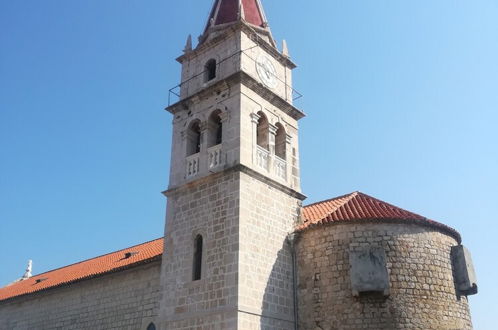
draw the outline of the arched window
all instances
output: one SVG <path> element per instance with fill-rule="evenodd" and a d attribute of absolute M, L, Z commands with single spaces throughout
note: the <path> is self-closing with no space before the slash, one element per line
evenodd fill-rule
<path fill-rule="evenodd" d="M 260 117 L 258 121 L 257 128 L 257 145 L 267 150 L 269 150 L 269 126 L 268 121 L 265 115 L 261 111 L 257 113 Z"/>
<path fill-rule="evenodd" d="M 277 129 L 275 139 L 275 155 L 280 158 L 284 160 L 286 159 L 286 133 L 284 128 L 282 124 L 278 123 L 276 125 Z"/>
<path fill-rule="evenodd" d="M 214 146 L 222 143 L 222 124 L 220 114 L 221 116 L 221 111 L 219 110 L 215 110 L 210 116 L 208 122 L 208 147 L 212 147 Z"/>
<path fill-rule="evenodd" d="M 187 131 L 187 156 L 193 155 L 199 152 L 200 152 L 201 141 L 200 122 L 197 120 L 190 124 L 190 125 Z"/>
<path fill-rule="evenodd" d="M 203 244 L 203 240 L 202 235 L 197 235 L 194 241 L 194 248 L 193 269 L 193 281 L 196 281 L 201 279 L 202 271 L 202 262 Z"/>
<path fill-rule="evenodd" d="M 206 63 L 205 68 L 205 82 L 207 82 L 215 78 L 216 78 L 216 74 L 217 64 L 215 59 L 211 59 Z"/>
<path fill-rule="evenodd" d="M 154 323 L 150 323 L 147 327 L 147 329 L 145 330 L 156 330 L 156 327 Z"/>

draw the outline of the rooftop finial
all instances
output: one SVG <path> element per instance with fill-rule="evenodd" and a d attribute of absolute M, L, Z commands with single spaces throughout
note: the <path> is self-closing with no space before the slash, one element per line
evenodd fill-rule
<path fill-rule="evenodd" d="M 239 19 L 245 20 L 245 14 L 244 7 L 242 1 L 240 1 L 239 4 L 239 10 L 238 15 Z"/>
<path fill-rule="evenodd" d="M 192 51 L 192 37 L 190 34 L 187 39 L 186 44 L 184 50 L 185 53 Z"/>
<path fill-rule="evenodd" d="M 23 276 L 22 275 L 22 280 L 25 280 L 30 278 L 31 276 L 32 278 L 32 260 L 30 260 L 29 259 L 27 268 L 26 270 Z"/>
<path fill-rule="evenodd" d="M 282 45 L 282 55 L 284 55 L 286 57 L 290 57 L 289 54 L 288 46 L 286 40 L 283 40 Z"/>

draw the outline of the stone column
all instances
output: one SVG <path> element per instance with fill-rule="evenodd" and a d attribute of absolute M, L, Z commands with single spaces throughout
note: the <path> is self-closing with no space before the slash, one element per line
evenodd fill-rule
<path fill-rule="evenodd" d="M 286 139 L 285 152 L 286 160 L 285 158 L 286 164 L 286 182 L 293 186 L 292 173 L 292 156 L 293 158 L 292 151 L 292 143 L 291 145 L 292 140 L 292 136 L 288 134 L 286 134 Z"/>
<path fill-rule="evenodd" d="M 268 169 L 270 174 L 275 175 L 274 163 L 275 159 L 275 140 L 278 128 L 275 125 L 268 123 L 269 129 L 269 160 Z"/>
<path fill-rule="evenodd" d="M 251 113 L 252 136 L 252 160 L 253 166 L 256 166 L 257 162 L 257 127 L 260 117 L 259 115 L 255 113 Z"/>
<path fill-rule="evenodd" d="M 199 163 L 199 174 L 203 174 L 207 172 L 208 168 L 208 157 L 207 153 L 208 145 L 207 133 L 208 129 L 208 123 L 206 122 L 202 122 L 199 124 L 200 134 L 200 142 Z"/>
<path fill-rule="evenodd" d="M 232 163 L 233 161 L 233 157 L 228 158 L 230 157 L 227 153 L 228 150 L 232 150 L 232 148 L 228 145 L 231 138 L 228 133 L 229 133 L 228 125 L 229 119 L 229 115 L 228 111 L 222 111 L 219 115 L 221 124 L 222 126 L 222 144 L 221 148 L 222 156 L 222 161 L 225 166 L 228 163 Z"/>

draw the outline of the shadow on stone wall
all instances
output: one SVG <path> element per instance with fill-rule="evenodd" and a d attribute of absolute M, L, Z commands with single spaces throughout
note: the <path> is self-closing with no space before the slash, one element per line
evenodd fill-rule
<path fill-rule="evenodd" d="M 292 251 L 289 243 L 284 242 L 281 248 L 278 252 L 267 282 L 263 298 L 262 311 L 262 316 L 260 320 L 260 330 L 291 330 L 295 329 L 294 322 L 294 280 Z"/>

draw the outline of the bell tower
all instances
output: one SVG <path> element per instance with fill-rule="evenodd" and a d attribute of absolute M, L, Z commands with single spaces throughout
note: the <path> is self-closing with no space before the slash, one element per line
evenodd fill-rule
<path fill-rule="evenodd" d="M 300 186 L 298 134 L 298 121 L 305 115 L 293 105 L 292 71 L 295 67 L 289 56 L 285 40 L 281 52 L 277 49 L 260 0 L 215 0 L 205 28 L 194 49 L 190 36 L 183 53 L 177 60 L 182 66 L 181 82 L 179 86 L 179 100 L 166 108 L 173 116 L 173 140 L 169 186 L 164 193 L 167 197 L 165 241 L 161 278 L 162 294 L 158 324 L 161 329 L 252 329 L 293 329 L 295 325 L 295 308 L 294 304 L 295 282 L 291 250 L 286 241 L 299 219 L 303 197 Z"/>

